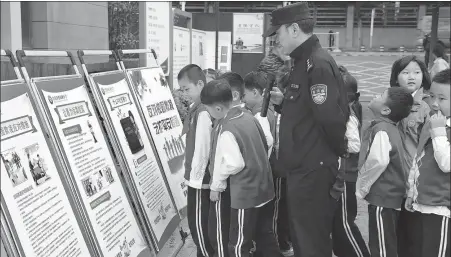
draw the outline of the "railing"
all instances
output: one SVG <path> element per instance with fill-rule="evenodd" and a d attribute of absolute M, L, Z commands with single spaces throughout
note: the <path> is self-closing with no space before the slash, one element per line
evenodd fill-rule
<path fill-rule="evenodd" d="M 397 8 L 392 6 L 383 8 L 381 7 L 376 8 L 376 14 L 374 20 L 374 27 L 387 27 L 416 28 L 418 23 L 418 17 L 419 5 L 417 6 L 401 7 Z M 371 17 L 372 7 L 361 7 L 360 10 L 361 19 L 363 27 L 370 27 L 371 21 Z M 355 9 L 354 16 L 354 26 L 357 27 L 358 25 L 358 17 L 359 13 Z"/>

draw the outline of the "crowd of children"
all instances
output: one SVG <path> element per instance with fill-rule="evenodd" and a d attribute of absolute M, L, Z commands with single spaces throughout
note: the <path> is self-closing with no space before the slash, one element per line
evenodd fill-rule
<path fill-rule="evenodd" d="M 403 57 L 395 61 L 392 68 L 389 88 L 369 103 L 368 107 L 372 115 L 370 124 L 363 127 L 363 113 L 356 80 L 344 66 L 340 67 L 348 98 L 350 114 L 347 125 L 348 156 L 340 160 L 340 177 L 345 183 L 335 213 L 332 232 L 333 252 L 338 257 L 416 257 L 449 256 L 450 250 L 450 142 L 450 68 L 433 68 L 434 74 L 432 78 L 424 62 L 412 55 Z M 188 222 L 192 237 L 197 247 L 197 256 L 265 256 L 269 257 L 292 256 L 286 200 L 285 181 L 274 168 L 278 157 L 278 115 L 271 105 L 265 118 L 261 116 L 264 90 L 270 85 L 277 86 L 283 90 L 288 82 L 289 72 L 281 62 L 276 71 L 271 73 L 259 68 L 243 77 L 231 71 L 220 75 L 211 70 L 202 71 L 199 66 L 192 64 L 185 67 L 178 73 L 178 82 L 182 91 L 192 102 L 188 115 L 183 123 L 186 143 L 185 178 L 189 187 L 188 194 Z M 357 196 L 368 203 L 368 222 L 369 242 L 367 246 L 355 222 L 357 215 Z"/>

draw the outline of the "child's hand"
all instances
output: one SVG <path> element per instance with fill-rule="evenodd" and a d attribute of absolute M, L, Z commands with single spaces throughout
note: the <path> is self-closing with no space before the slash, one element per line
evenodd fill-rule
<path fill-rule="evenodd" d="M 406 210 L 410 211 L 411 212 L 415 212 L 415 210 L 413 208 L 413 199 L 409 197 L 406 199 L 405 206 Z"/>
<path fill-rule="evenodd" d="M 215 191 L 211 190 L 210 195 L 210 200 L 214 202 L 219 201 L 220 196 L 220 192 Z"/>
<path fill-rule="evenodd" d="M 446 121 L 446 117 L 439 111 L 438 113 L 431 116 L 430 121 L 431 125 L 431 129 L 433 129 L 441 127 L 445 127 Z"/>

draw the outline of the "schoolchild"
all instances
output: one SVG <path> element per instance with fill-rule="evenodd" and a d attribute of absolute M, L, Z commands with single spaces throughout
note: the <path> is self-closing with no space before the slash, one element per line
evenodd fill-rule
<path fill-rule="evenodd" d="M 403 141 L 403 145 L 406 151 L 405 157 L 408 165 L 408 171 L 411 168 L 418 144 L 421 131 L 425 123 L 429 118 L 430 109 L 427 103 L 428 96 L 427 92 L 430 88 L 430 78 L 425 63 L 413 55 L 400 58 L 393 63 L 390 80 L 390 87 L 402 87 L 408 90 L 412 95 L 414 99 L 414 103 L 411 112 L 408 117 L 402 120 L 398 125 Z M 398 243 L 400 257 L 409 257 L 414 256 L 415 251 L 411 244 L 416 241 L 413 237 L 417 236 L 413 232 L 413 228 L 411 224 L 415 224 L 416 215 L 410 212 L 406 211 L 403 203 L 400 215 L 398 232 L 399 244 Z"/>
<path fill-rule="evenodd" d="M 349 104 L 350 114 L 345 135 L 347 137 L 349 158 L 341 158 L 341 164 L 339 173 L 343 174 L 344 184 L 344 190 L 338 202 L 334 217 L 334 225 L 332 233 L 333 248 L 334 254 L 338 257 L 370 257 L 368 249 L 360 231 L 355 222 L 357 214 L 356 183 L 358 171 L 358 162 L 361 143 L 360 138 L 360 132 L 362 125 L 362 106 L 359 100 L 360 94 L 358 91 L 358 84 L 356 79 L 342 66 L 338 67 L 342 74 Z"/>
<path fill-rule="evenodd" d="M 278 114 L 275 112 L 272 104 L 269 105 L 266 117 L 261 117 L 261 114 L 263 102 L 263 92 L 271 82 L 267 77 L 266 73 L 253 71 L 247 74 L 244 78 L 245 92 L 243 100 L 245 102 L 246 106 L 259 121 L 262 128 L 269 126 L 271 134 L 268 136 L 266 131 L 265 133 L 267 140 L 272 137 L 274 142 L 272 150 L 270 150 L 270 163 L 274 177 L 273 177 L 275 189 L 273 224 L 273 229 L 281 251 L 284 256 L 292 256 L 294 253 L 290 242 L 288 218 L 288 215 L 286 203 L 286 179 L 280 176 L 275 169 L 275 163 L 277 159 L 278 143 L 278 136 L 277 123 L 279 119 Z"/>
<path fill-rule="evenodd" d="M 221 120 L 217 144 L 214 148 L 215 153 L 212 159 L 214 170 L 210 188 L 211 188 L 211 201 L 219 201 L 221 192 L 230 187 L 231 202 L 229 240 L 228 247 L 230 257 L 243 256 L 249 256 L 254 240 L 264 256 L 271 257 L 281 256 L 272 229 L 272 213 L 269 203 L 274 197 L 274 189 L 271 171 L 267 153 L 267 146 L 265 136 L 259 122 L 249 113 L 244 111 L 240 108 L 232 108 L 233 95 L 230 85 L 224 80 L 216 80 L 211 82 L 201 91 L 201 101 L 206 107 L 211 116 L 216 119 Z"/>
<path fill-rule="evenodd" d="M 406 203 L 406 209 L 415 213 L 420 217 L 416 221 L 419 225 L 415 224 L 411 224 L 418 231 L 414 231 L 419 237 L 419 241 L 415 242 L 417 252 L 411 257 L 450 256 L 450 247 L 449 242 L 450 236 L 450 197 L 451 199 L 450 155 L 450 68 L 437 73 L 433 79 L 430 91 L 431 101 L 431 105 L 434 113 L 422 131 L 416 157 L 409 176 L 409 191 Z"/>
<path fill-rule="evenodd" d="M 181 69 L 177 77 L 181 92 L 189 98 L 192 103 L 185 119 L 182 134 L 186 134 L 185 167 L 185 179 L 188 187 L 187 200 L 187 216 L 188 224 L 192 237 L 197 249 L 197 257 L 206 257 L 213 256 L 213 249 L 209 241 L 208 234 L 208 220 L 210 205 L 210 201 L 209 197 L 210 193 L 209 187 L 210 179 L 210 174 L 208 170 L 208 164 L 210 153 L 211 142 L 212 120 L 207 110 L 200 100 L 200 94 L 202 89 L 206 83 L 206 78 L 200 67 L 194 64 L 190 64 Z"/>
<path fill-rule="evenodd" d="M 369 230 L 369 249 L 372 257 L 397 257 L 397 226 L 399 213 L 407 188 L 408 171 L 402 140 L 397 124 L 409 115 L 414 101 L 410 91 L 403 87 L 393 87 L 387 89 L 383 94 L 370 102 L 369 107 L 375 118 L 363 134 L 359 162 L 360 167 L 356 185 L 356 196 L 368 202 Z"/>

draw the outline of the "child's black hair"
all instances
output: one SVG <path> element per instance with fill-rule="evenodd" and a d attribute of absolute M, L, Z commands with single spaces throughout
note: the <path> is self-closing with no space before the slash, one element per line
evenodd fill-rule
<path fill-rule="evenodd" d="M 186 76 L 191 83 L 196 84 L 199 82 L 197 81 L 203 81 L 204 85 L 206 84 L 206 79 L 205 75 L 202 70 L 198 65 L 194 64 L 190 64 L 188 65 L 187 65 L 180 70 L 178 74 L 177 79 L 180 80 Z"/>
<path fill-rule="evenodd" d="M 213 76 L 214 79 L 216 79 L 218 75 L 216 71 L 217 70 L 215 70 L 211 68 L 207 68 L 209 69 L 204 69 L 203 72 L 205 75 L 205 76 L 209 75 Z"/>
<path fill-rule="evenodd" d="M 262 94 L 264 89 L 267 88 L 268 84 L 269 83 L 267 74 L 263 72 L 253 71 L 249 73 L 244 77 L 244 85 L 246 89 L 251 90 L 256 89 L 261 94 Z"/>
<path fill-rule="evenodd" d="M 388 98 L 385 104 L 390 108 L 391 112 L 387 117 L 391 120 L 395 122 L 399 122 L 405 118 L 410 114 L 413 104 L 413 98 L 406 88 L 400 87 L 392 87 L 387 89 Z"/>
<path fill-rule="evenodd" d="M 244 81 L 242 77 L 237 73 L 233 72 L 227 72 L 223 74 L 219 76 L 218 75 L 218 79 L 225 79 L 232 89 L 233 90 L 239 92 L 240 96 L 240 100 L 244 95 Z"/>
<path fill-rule="evenodd" d="M 448 84 L 449 86 L 451 78 L 450 77 L 450 68 L 443 70 L 439 72 L 434 76 L 433 81 L 433 82 L 443 84 Z"/>
<path fill-rule="evenodd" d="M 200 99 L 202 104 L 207 105 L 220 104 L 228 106 L 233 99 L 232 92 L 231 88 L 227 81 L 223 79 L 219 79 L 217 80 L 213 80 L 208 83 L 203 88 L 200 95 Z"/>
<path fill-rule="evenodd" d="M 390 86 L 393 87 L 399 87 L 398 81 L 398 77 L 401 72 L 412 62 L 416 62 L 419 66 L 423 75 L 423 77 L 421 87 L 425 89 L 425 90 L 429 90 L 431 84 L 430 77 L 426 64 L 415 56 L 416 55 L 410 55 L 401 58 L 395 61 L 392 66 L 390 81 Z"/>
<path fill-rule="evenodd" d="M 446 52 L 445 46 L 443 44 L 437 43 L 434 48 L 433 50 L 433 54 L 437 57 L 443 58 L 446 62 L 449 62 L 448 55 L 447 57 L 445 50 Z"/>
<path fill-rule="evenodd" d="M 358 91 L 358 83 L 356 79 L 352 76 L 344 66 L 340 66 L 339 68 L 340 72 L 342 75 L 347 95 L 348 103 L 352 105 L 350 107 L 357 118 L 359 122 L 359 124 L 362 124 L 363 117 L 362 110 L 362 106 L 359 100 L 360 94 Z"/>

